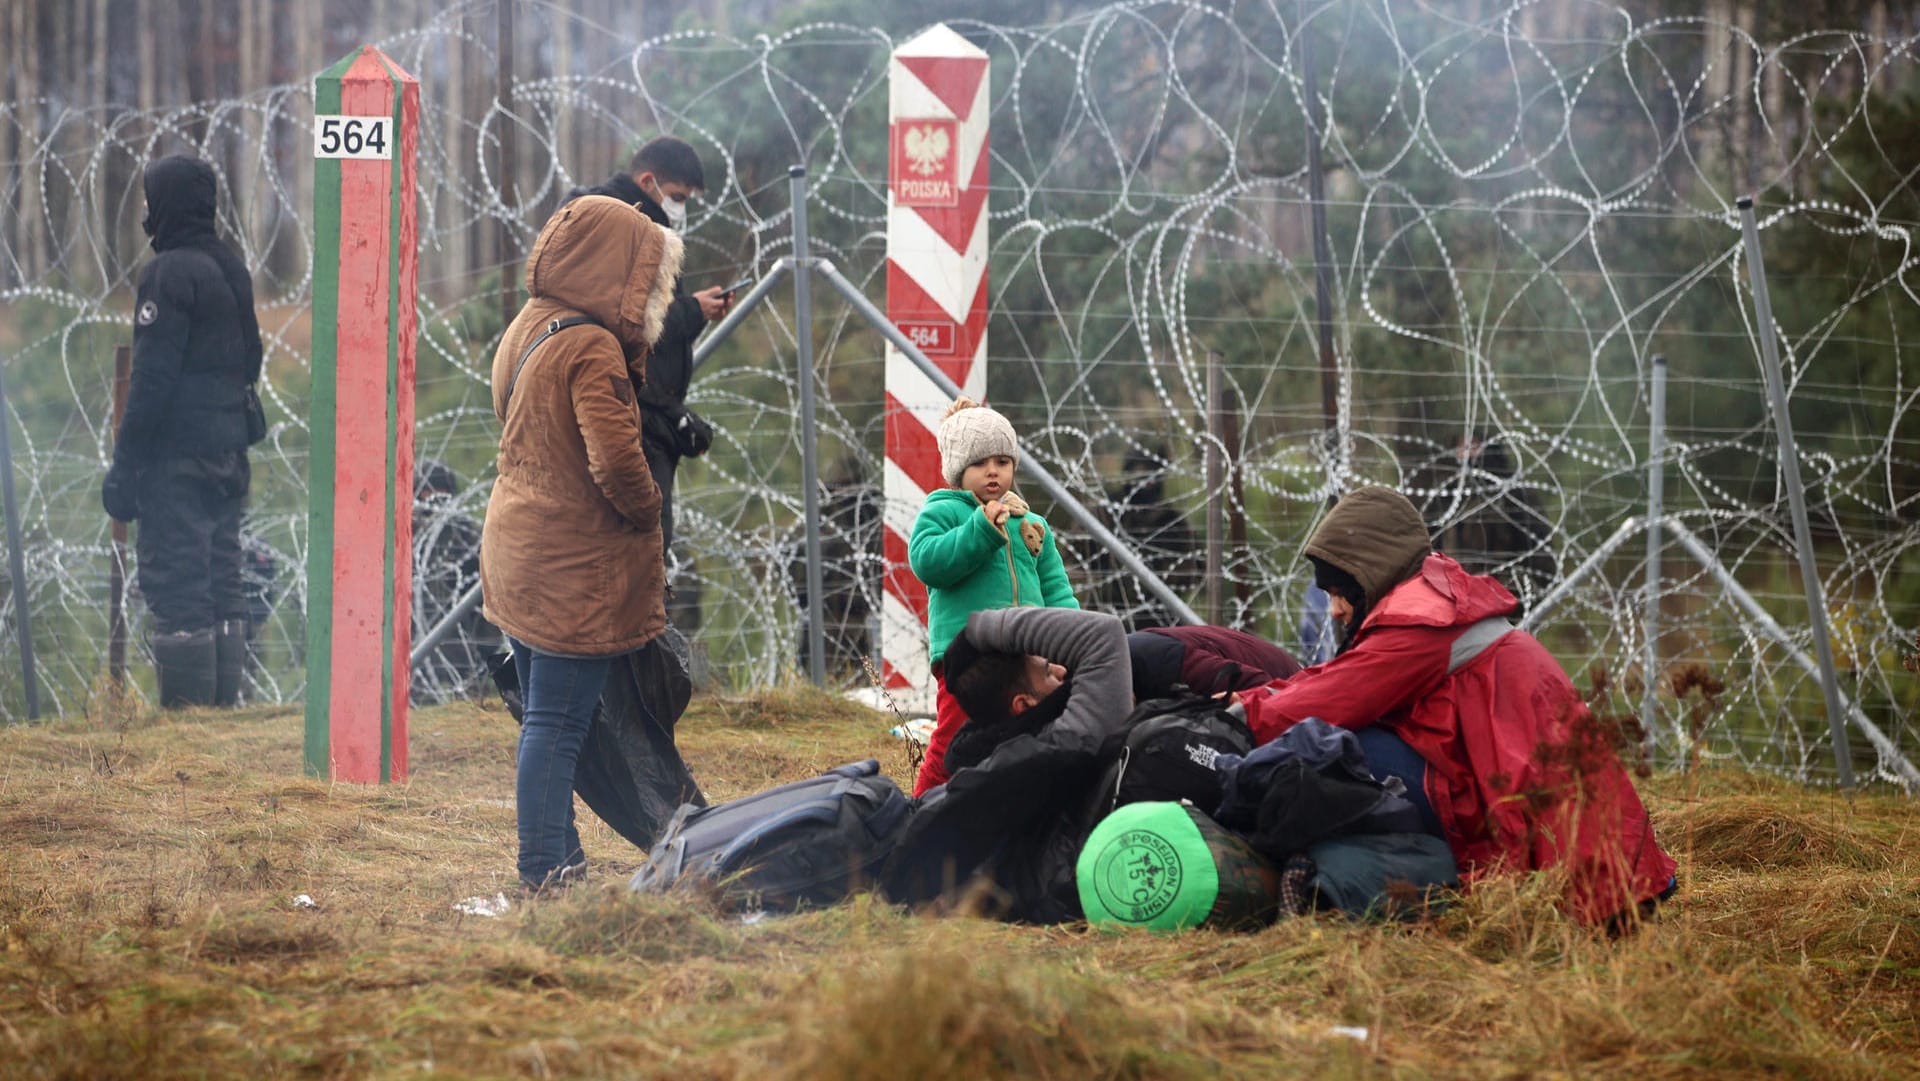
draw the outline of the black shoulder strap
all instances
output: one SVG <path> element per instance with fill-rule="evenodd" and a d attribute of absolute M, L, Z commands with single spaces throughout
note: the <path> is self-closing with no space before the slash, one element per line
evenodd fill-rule
<path fill-rule="evenodd" d="M 562 330 L 576 326 L 590 324 L 598 326 L 598 321 L 586 316 L 575 316 L 563 319 L 557 319 L 550 321 L 544 332 L 529 345 L 515 366 L 503 395 L 501 411 L 503 420 L 510 401 L 512 392 L 520 372 L 536 348 L 548 338 Z"/>

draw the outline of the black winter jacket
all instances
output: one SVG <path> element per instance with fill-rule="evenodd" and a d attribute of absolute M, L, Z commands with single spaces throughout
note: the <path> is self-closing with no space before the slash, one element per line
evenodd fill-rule
<path fill-rule="evenodd" d="M 662 332 L 647 359 L 645 384 L 637 389 L 642 412 L 642 438 L 652 448 L 680 458 L 681 448 L 675 433 L 682 417 L 688 413 L 686 399 L 693 374 L 693 345 L 708 323 L 697 298 L 687 293 L 682 283 L 676 278 L 673 299 L 665 317 Z M 653 222 L 671 230 L 671 222 L 656 200 L 645 193 L 628 173 L 616 173 L 600 185 L 570 189 L 562 204 L 584 195 L 595 194 L 609 196 L 634 205 Z"/>
<path fill-rule="evenodd" d="M 137 282 L 131 387 L 115 448 L 116 462 L 138 463 L 161 458 L 203 457 L 247 449 L 245 389 L 259 377 L 263 355 L 250 278 L 242 259 L 215 235 L 216 180 L 209 164 L 191 157 L 173 156 L 157 160 L 145 171 L 146 227 L 157 255 L 142 271 Z"/>
<path fill-rule="evenodd" d="M 1111 804 L 1111 795 L 1099 786 L 1106 769 L 1100 751 L 1123 726 L 1131 707 L 1131 673 L 1123 627 L 1113 615 L 1060 608 L 1020 608 L 975 612 L 962 633 L 980 651 L 1040 655 L 1067 666 L 1072 681 L 1028 713 L 1046 712 L 1039 729 L 1010 735 L 977 763 L 956 770 L 950 781 L 924 795 L 882 878 L 884 892 L 895 902 L 913 904 L 954 897 L 983 878 L 994 888 L 995 914 L 1014 921 L 1047 924 L 1082 918 L 1074 875 L 1077 856 L 1089 833 Z"/>

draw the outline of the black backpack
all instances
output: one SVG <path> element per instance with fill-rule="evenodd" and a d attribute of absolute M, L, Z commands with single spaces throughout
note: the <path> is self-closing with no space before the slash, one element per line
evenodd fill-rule
<path fill-rule="evenodd" d="M 1147 801 L 1188 802 L 1210 814 L 1221 800 L 1224 779 L 1215 768 L 1215 762 L 1222 754 L 1247 755 L 1255 745 L 1247 723 L 1227 712 L 1225 700 L 1182 691 L 1167 696 L 1138 703 L 1106 752 L 1110 760 L 1109 774 L 1114 807 Z"/>
<path fill-rule="evenodd" d="M 815 778 L 791 783 L 710 807 L 681 806 L 629 887 L 637 893 L 689 889 L 712 893 L 723 905 L 744 910 L 789 911 L 799 907 L 831 904 L 873 883 L 908 823 L 913 805 L 871 759 L 839 767 Z"/>

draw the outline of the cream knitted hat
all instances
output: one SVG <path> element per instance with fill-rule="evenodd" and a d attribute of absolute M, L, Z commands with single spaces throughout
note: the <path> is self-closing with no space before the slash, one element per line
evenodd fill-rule
<path fill-rule="evenodd" d="M 957 488 L 967 467 L 990 456 L 1003 455 L 1019 460 L 1017 441 L 1011 423 L 1001 414 L 962 395 L 948 407 L 938 430 L 937 443 L 941 458 L 942 475 L 947 484 Z"/>

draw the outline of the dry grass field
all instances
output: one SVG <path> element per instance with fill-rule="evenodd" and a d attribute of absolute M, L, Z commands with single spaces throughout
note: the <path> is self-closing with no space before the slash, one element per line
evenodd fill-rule
<path fill-rule="evenodd" d="M 288 709 L 176 715 L 118 714 L 0 731 L 0 1078 L 937 1078 L 1920 1077 L 1920 820 L 1910 799 L 1880 792 L 1847 799 L 1747 774 L 1658 776 L 1645 785 L 1663 840 L 1681 862 L 1682 893 L 1656 920 L 1626 940 L 1605 940 L 1571 926 L 1542 902 L 1539 884 L 1496 884 L 1427 924 L 1379 927 L 1326 917 L 1289 920 L 1259 934 L 1119 934 L 911 914 L 867 900 L 748 925 L 686 900 L 631 897 L 621 887 L 644 857 L 582 810 L 591 886 L 489 918 L 458 913 L 455 902 L 512 884 L 514 722 L 496 702 L 415 712 L 410 780 L 387 788 L 334 785 L 300 776 L 300 715 Z M 884 717 L 804 689 L 741 699 L 698 698 L 681 727 L 681 745 L 712 797 L 725 799 L 870 755 L 905 780 L 907 762 Z"/>

